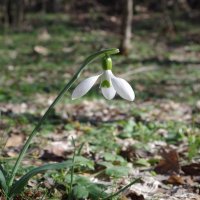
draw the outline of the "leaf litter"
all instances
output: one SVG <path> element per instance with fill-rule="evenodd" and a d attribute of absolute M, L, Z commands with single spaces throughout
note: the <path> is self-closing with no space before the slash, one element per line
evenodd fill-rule
<path fill-rule="evenodd" d="M 33 165 L 39 165 L 43 162 L 61 161 L 70 158 L 73 152 L 73 146 L 71 142 L 72 137 L 78 141 L 82 137 L 86 135 L 103 124 L 118 123 L 114 126 L 115 132 L 112 136 L 118 145 L 119 151 L 118 155 L 122 157 L 126 162 L 122 166 L 121 162 L 107 158 L 108 165 L 110 165 L 104 175 L 98 176 L 94 179 L 90 179 L 94 182 L 97 182 L 108 185 L 112 185 L 113 181 L 112 175 L 117 177 L 117 184 L 115 190 L 129 183 L 131 179 L 139 177 L 143 180 L 133 185 L 121 194 L 121 199 L 165 199 L 176 200 L 181 199 L 185 200 L 190 199 L 199 199 L 198 189 L 196 189 L 199 182 L 199 163 L 182 164 L 186 155 L 184 151 L 187 149 L 187 142 L 183 139 L 179 147 L 164 140 L 150 140 L 144 145 L 135 137 L 131 135 L 135 130 L 135 123 L 147 123 L 157 120 L 163 123 L 163 121 L 181 120 L 188 124 L 192 121 L 192 107 L 176 103 L 164 101 L 137 103 L 137 107 L 143 111 L 150 109 L 149 112 L 142 112 L 139 119 L 130 108 L 130 106 L 120 108 L 114 104 L 110 105 L 106 105 L 103 99 L 99 101 L 85 101 L 78 105 L 75 104 L 70 106 L 62 103 L 56 108 L 55 113 L 61 113 L 60 119 L 62 124 L 58 124 L 55 129 L 50 129 L 50 133 L 46 134 L 40 134 L 40 142 L 36 138 L 33 146 L 31 146 L 28 154 L 31 155 L 37 154 L 37 158 L 42 162 L 34 162 L 34 159 L 26 158 L 23 163 L 27 165 L 35 164 Z M 30 104 L 15 106 L 17 105 L 16 104 L 0 104 L 3 115 L 2 123 L 6 125 L 8 117 L 30 112 L 33 115 L 40 115 L 38 108 L 44 107 L 41 104 L 36 107 Z M 16 124 L 9 132 L 6 148 L 7 156 L 15 157 L 17 154 L 16 148 L 20 148 L 26 137 L 24 131 L 18 130 L 19 126 Z M 96 152 L 91 146 L 90 142 L 85 144 L 81 154 L 94 161 L 95 166 L 105 160 L 101 157 L 106 153 L 104 151 Z M 131 134 L 126 138 L 119 137 L 125 127 L 119 123 L 126 121 L 128 119 L 135 122 L 129 125 L 125 131 Z M 168 137 L 170 131 L 166 128 L 157 128 L 156 134 L 164 138 Z M 83 176 L 92 177 L 94 172 L 90 169 L 88 174 Z M 130 169 L 124 174 L 117 170 L 125 170 L 126 167 Z M 108 181 L 104 182 L 105 177 L 109 177 Z M 172 113 L 166 112 L 172 109 Z M 117 155 L 114 151 L 113 156 Z"/>

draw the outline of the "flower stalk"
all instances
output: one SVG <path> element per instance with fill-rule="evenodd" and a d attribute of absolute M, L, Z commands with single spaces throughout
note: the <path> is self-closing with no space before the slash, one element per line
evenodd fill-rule
<path fill-rule="evenodd" d="M 8 183 L 8 185 L 9 189 L 12 185 L 15 178 L 15 176 L 24 157 L 26 152 L 30 145 L 32 140 L 36 134 L 37 134 L 41 127 L 43 123 L 49 114 L 55 106 L 64 95 L 71 87 L 72 85 L 77 79 L 80 75 L 84 68 L 86 68 L 88 64 L 95 60 L 99 58 L 102 58 L 110 55 L 119 53 L 119 50 L 115 48 L 110 48 L 112 49 L 106 49 L 95 53 L 90 56 L 86 59 L 78 70 L 72 78 L 59 93 L 58 95 L 41 118 L 37 125 L 35 127 L 25 143 L 16 161 L 11 173 Z"/>

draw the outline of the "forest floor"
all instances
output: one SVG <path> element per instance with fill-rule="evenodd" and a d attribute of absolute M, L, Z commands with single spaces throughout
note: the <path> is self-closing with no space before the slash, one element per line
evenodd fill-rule
<path fill-rule="evenodd" d="M 200 40 L 199 36 L 200 28 L 197 19 L 180 16 L 174 19 L 175 30 L 168 30 L 163 23 L 161 14 L 155 15 L 135 17 L 134 22 L 132 48 L 129 57 L 113 56 L 113 71 L 116 75 L 124 78 L 130 82 L 136 94 L 135 102 L 127 102 L 117 97 L 112 101 L 106 101 L 102 96 L 97 85 L 89 94 L 78 100 L 71 101 L 71 89 L 55 108 L 32 143 L 17 175 L 19 177 L 32 168 L 48 162 L 58 162 L 71 159 L 73 152 L 83 144 L 80 155 L 76 159 L 80 166 L 75 170 L 73 188 L 74 199 L 100 199 L 118 190 L 137 178 L 141 179 L 121 193 L 116 199 L 131 199 L 140 200 L 144 199 L 159 200 L 163 199 L 178 200 L 200 199 L 200 55 Z M 0 103 L 1 119 L 0 123 L 1 145 L 1 162 L 9 172 L 26 139 L 40 118 L 59 92 L 76 71 L 86 57 L 102 48 L 119 47 L 119 26 L 118 19 L 114 17 L 107 17 L 101 21 L 95 17 L 81 16 L 76 20 L 77 16 L 57 15 L 34 15 L 27 16 L 26 26 L 21 31 L 1 30 L 0 37 Z M 23 194 L 15 199 L 66 199 L 70 181 L 69 169 L 57 172 L 51 171 L 33 178 L 28 184 Z M 100 71 L 100 60 L 88 66 L 77 82 L 73 86 L 73 88 L 83 79 Z M 73 145 L 72 138 L 74 138 L 76 149 Z"/>

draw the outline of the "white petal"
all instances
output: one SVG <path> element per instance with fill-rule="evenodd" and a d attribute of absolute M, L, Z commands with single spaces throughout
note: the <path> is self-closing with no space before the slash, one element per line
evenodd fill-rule
<path fill-rule="evenodd" d="M 108 80 L 112 79 L 110 78 L 114 76 L 111 70 L 104 70 L 103 75 L 104 79 Z"/>
<path fill-rule="evenodd" d="M 112 85 L 111 78 L 112 77 L 113 77 L 112 71 L 110 70 L 105 70 L 103 74 L 102 73 L 101 83 L 102 85 L 102 82 L 106 80 L 110 83 L 110 87 L 101 87 L 101 90 L 104 97 L 109 100 L 113 99 L 116 93 L 116 92 Z"/>
<path fill-rule="evenodd" d="M 79 98 L 86 94 L 92 87 L 95 83 L 101 74 L 99 75 L 97 75 L 86 79 L 81 82 L 74 90 L 72 94 L 72 100 Z"/>
<path fill-rule="evenodd" d="M 132 101 L 135 99 L 135 95 L 133 90 L 129 83 L 123 79 L 122 78 L 118 78 L 113 76 L 111 79 L 112 81 L 113 86 L 117 93 L 123 98 L 127 100 Z"/>
<path fill-rule="evenodd" d="M 101 88 L 102 93 L 105 98 L 109 100 L 113 99 L 116 93 L 115 88 L 114 90 L 113 86 L 112 86 L 108 88 L 102 87 Z"/>

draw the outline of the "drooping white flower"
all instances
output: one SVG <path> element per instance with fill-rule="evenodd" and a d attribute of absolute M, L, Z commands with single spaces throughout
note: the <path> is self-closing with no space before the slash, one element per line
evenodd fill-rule
<path fill-rule="evenodd" d="M 112 62 L 111 58 L 104 58 L 103 63 L 103 72 L 95 76 L 93 76 L 82 81 L 74 90 L 72 94 L 72 99 L 76 99 L 81 97 L 87 93 L 92 87 L 98 79 L 99 78 L 101 77 L 101 82 L 100 87 L 103 95 L 106 99 L 110 100 L 114 98 L 116 94 L 116 93 L 123 98 L 129 101 L 133 101 L 135 99 L 135 95 L 133 90 L 129 83 L 125 80 L 121 78 L 114 76 L 111 70 L 112 68 Z"/>

